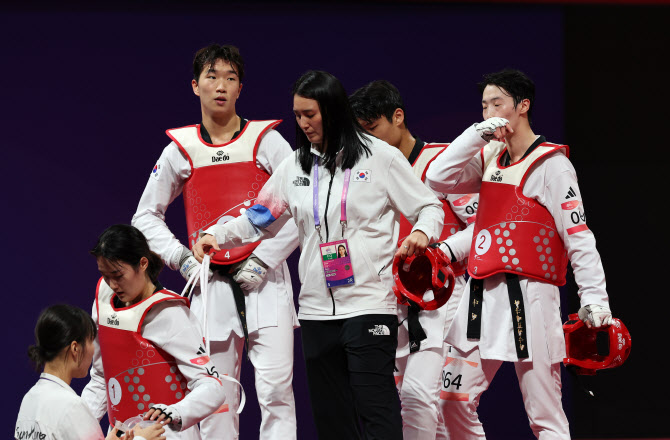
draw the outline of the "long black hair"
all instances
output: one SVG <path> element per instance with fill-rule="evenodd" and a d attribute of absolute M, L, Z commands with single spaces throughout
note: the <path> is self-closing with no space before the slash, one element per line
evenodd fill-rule
<path fill-rule="evenodd" d="M 85 341 L 96 337 L 97 333 L 96 326 L 90 315 L 80 308 L 64 304 L 60 304 L 49 307 L 41 312 L 34 330 L 35 336 L 35 345 L 31 345 L 28 350 L 28 356 L 34 364 L 37 372 L 41 371 L 45 364 L 56 358 L 64 348 L 68 347 L 74 341 L 85 346 Z"/>
<path fill-rule="evenodd" d="M 327 148 L 322 154 L 323 166 L 332 172 L 336 169 L 336 159 L 339 149 L 343 149 L 341 169 L 352 168 L 363 155 L 369 156 L 371 152 L 361 136 L 364 132 L 354 116 L 345 89 L 337 78 L 331 74 L 323 71 L 308 71 L 297 80 L 293 87 L 292 94 L 317 101 L 322 118 L 323 142 Z M 311 143 L 296 121 L 296 142 L 299 151 L 297 157 L 303 171 L 308 175 L 313 162 L 313 157 L 310 151 Z"/>
<path fill-rule="evenodd" d="M 89 252 L 96 257 L 102 257 L 111 262 L 123 262 L 128 264 L 136 270 L 139 267 L 140 261 L 145 256 L 148 260 L 148 266 L 146 272 L 152 282 L 155 284 L 159 274 L 163 267 L 163 263 L 160 257 L 155 253 L 151 251 L 144 235 L 136 228 L 130 225 L 122 224 L 118 224 L 109 227 L 99 236 L 97 245 Z"/>

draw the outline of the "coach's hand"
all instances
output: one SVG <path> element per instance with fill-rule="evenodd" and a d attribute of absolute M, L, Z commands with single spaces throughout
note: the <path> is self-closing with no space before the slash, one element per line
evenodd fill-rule
<path fill-rule="evenodd" d="M 414 230 L 404 241 L 395 254 L 394 257 L 399 256 L 403 260 L 412 255 L 420 255 L 424 253 L 429 243 L 429 239 L 425 233 L 419 230 Z"/>
<path fill-rule="evenodd" d="M 206 234 L 201 237 L 196 244 L 192 248 L 193 253 L 198 262 L 202 263 L 204 256 L 209 253 L 212 249 L 216 251 L 220 251 L 221 250 L 214 236 L 209 234 Z"/>

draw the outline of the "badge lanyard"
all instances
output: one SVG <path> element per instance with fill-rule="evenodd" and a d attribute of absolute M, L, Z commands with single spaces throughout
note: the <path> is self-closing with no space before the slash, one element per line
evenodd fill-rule
<path fill-rule="evenodd" d="M 316 229 L 321 243 L 323 243 L 323 239 L 321 233 L 321 228 L 318 209 L 319 209 L 319 200 L 318 193 L 319 189 L 318 180 L 318 158 L 315 154 L 314 159 L 314 174 L 313 197 L 313 210 L 315 225 L 315 229 Z M 347 194 L 348 192 L 351 169 L 345 169 L 344 176 L 343 189 L 341 199 L 341 216 L 340 221 L 342 228 L 342 236 L 344 239 L 344 231 L 347 225 L 346 204 Z"/>
<path fill-rule="evenodd" d="M 350 249 L 347 241 L 344 237 L 344 232 L 347 225 L 346 202 L 349 185 L 351 170 L 347 168 L 344 173 L 343 189 L 341 199 L 341 213 L 340 222 L 342 229 L 342 240 L 328 242 L 324 243 L 321 233 L 321 228 L 318 210 L 319 208 L 318 187 L 318 157 L 314 156 L 313 209 L 315 225 L 320 241 L 319 247 L 326 285 L 328 288 L 352 285 L 355 283 L 354 279 L 353 268 L 351 262 Z M 342 255 L 340 249 L 344 251 Z"/>

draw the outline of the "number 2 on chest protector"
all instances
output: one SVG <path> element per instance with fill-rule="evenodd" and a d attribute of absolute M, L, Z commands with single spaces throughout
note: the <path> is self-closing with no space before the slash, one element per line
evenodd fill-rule
<path fill-rule="evenodd" d="M 475 251 L 478 255 L 482 255 L 486 253 L 489 249 L 491 245 L 492 241 L 491 235 L 488 230 L 484 229 L 479 232 L 476 238 L 475 243 Z"/>

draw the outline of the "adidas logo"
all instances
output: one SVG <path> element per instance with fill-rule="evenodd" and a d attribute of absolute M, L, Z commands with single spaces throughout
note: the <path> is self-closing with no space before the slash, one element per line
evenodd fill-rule
<path fill-rule="evenodd" d="M 292 182 L 294 186 L 308 186 L 310 185 L 310 181 L 308 178 L 299 176 Z"/>
<path fill-rule="evenodd" d="M 566 199 L 568 199 L 576 196 L 576 194 L 574 190 L 570 187 L 568 193 L 565 198 Z"/>
<path fill-rule="evenodd" d="M 205 353 L 204 347 L 201 345 L 198 350 L 197 353 L 197 355 L 204 355 Z"/>
<path fill-rule="evenodd" d="M 503 178 L 503 177 L 500 170 L 497 170 L 494 175 L 493 174 L 490 178 L 490 181 L 495 182 L 502 182 Z"/>

